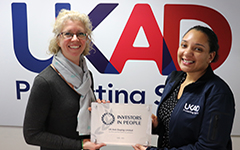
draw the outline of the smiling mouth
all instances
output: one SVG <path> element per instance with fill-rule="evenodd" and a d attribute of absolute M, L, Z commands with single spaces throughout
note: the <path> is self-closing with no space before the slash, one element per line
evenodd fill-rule
<path fill-rule="evenodd" d="M 82 46 L 68 46 L 72 49 L 77 49 L 81 47 Z"/>
<path fill-rule="evenodd" d="M 189 61 L 182 58 L 182 60 L 184 63 L 191 64 L 195 62 L 196 61 Z"/>

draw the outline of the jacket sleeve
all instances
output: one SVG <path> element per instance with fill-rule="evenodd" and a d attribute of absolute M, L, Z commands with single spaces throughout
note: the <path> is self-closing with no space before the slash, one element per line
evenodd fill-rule
<path fill-rule="evenodd" d="M 193 146 L 189 145 L 190 148 L 194 147 L 197 149 L 208 149 L 212 150 L 219 149 L 232 149 L 231 146 L 231 138 L 230 138 L 233 122 L 235 111 L 235 107 L 234 100 L 233 96 L 231 92 L 228 92 L 224 93 L 218 93 L 208 97 L 205 105 L 204 116 L 202 121 L 201 128 L 198 140 Z"/>
<path fill-rule="evenodd" d="M 78 140 L 72 139 L 62 136 L 47 132 L 45 129 L 45 126 L 47 122 L 47 117 L 51 107 L 51 90 L 48 84 L 45 80 L 45 79 L 39 76 L 37 76 L 32 87 L 27 106 L 25 114 L 23 129 L 23 132 L 26 143 L 33 145 L 37 145 L 42 147 L 54 149 L 81 149 L 81 140 Z"/>

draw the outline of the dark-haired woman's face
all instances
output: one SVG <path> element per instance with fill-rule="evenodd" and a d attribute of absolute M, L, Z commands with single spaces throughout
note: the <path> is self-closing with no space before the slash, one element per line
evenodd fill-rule
<path fill-rule="evenodd" d="M 210 63 L 213 59 L 215 55 L 215 52 L 211 53 L 209 53 L 210 49 L 207 35 L 204 33 L 200 31 L 193 29 L 194 30 L 190 30 L 183 38 L 179 47 L 178 52 L 178 63 L 182 71 L 189 73 L 192 73 L 203 74 Z"/>

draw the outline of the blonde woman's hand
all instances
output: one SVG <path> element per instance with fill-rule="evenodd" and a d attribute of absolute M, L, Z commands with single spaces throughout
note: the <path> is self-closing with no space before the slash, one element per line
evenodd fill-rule
<path fill-rule="evenodd" d="M 106 146 L 106 144 L 105 143 L 101 143 L 97 144 L 89 141 L 87 140 L 88 141 L 83 141 L 83 145 L 82 149 L 95 150 L 102 148 L 100 147 Z"/>
<path fill-rule="evenodd" d="M 110 103 L 110 101 L 103 100 L 97 99 L 96 102 L 101 103 L 105 103 L 103 104 L 107 103 Z"/>
<path fill-rule="evenodd" d="M 147 148 L 148 147 L 138 144 L 134 145 L 136 146 L 131 146 L 135 149 L 133 150 L 146 150 Z"/>
<path fill-rule="evenodd" d="M 110 103 L 110 101 L 103 100 L 97 99 L 96 102 L 101 103 L 105 103 L 103 104 L 107 103 Z M 91 111 L 91 107 L 88 107 L 88 110 Z"/>

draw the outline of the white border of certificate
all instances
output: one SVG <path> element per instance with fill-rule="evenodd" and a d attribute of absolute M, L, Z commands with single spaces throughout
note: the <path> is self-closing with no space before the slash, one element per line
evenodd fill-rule
<path fill-rule="evenodd" d="M 109 103 L 105 104 L 93 103 L 91 105 L 92 109 L 91 116 L 91 141 L 97 143 L 103 143 L 111 145 L 133 145 L 138 144 L 149 145 L 151 142 L 151 136 L 152 120 L 151 122 L 152 107 L 151 105 L 143 104 L 123 104 Z"/>

